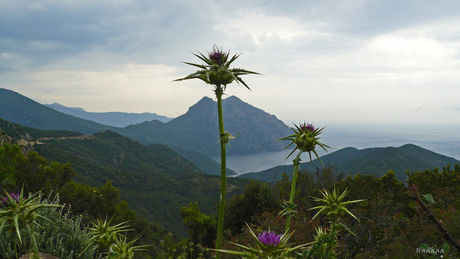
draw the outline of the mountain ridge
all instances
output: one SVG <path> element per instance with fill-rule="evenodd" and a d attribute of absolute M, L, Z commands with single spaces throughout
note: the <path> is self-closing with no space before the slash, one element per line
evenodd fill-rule
<path fill-rule="evenodd" d="M 379 147 L 359 149 L 352 147 L 347 147 L 325 155 L 320 158 L 325 165 L 329 165 L 336 169 L 337 173 L 343 173 L 345 176 L 359 174 L 371 174 L 380 177 L 390 170 L 395 171 L 395 175 L 400 181 L 405 182 L 406 178 L 405 171 L 423 171 L 427 169 L 440 168 L 449 164 L 452 166 L 460 163 L 457 159 L 440 154 L 413 144 L 405 144 L 398 147 Z M 269 182 L 281 178 L 282 173 L 286 173 L 289 177 L 292 177 L 292 165 L 282 165 L 258 172 L 243 174 L 237 177 L 260 180 Z M 316 159 L 311 162 L 303 162 L 300 166 L 301 170 L 315 171 L 322 168 L 319 161 Z"/>
<path fill-rule="evenodd" d="M 130 125 L 137 124 L 147 121 L 157 120 L 163 122 L 167 122 L 172 119 L 165 116 L 154 113 L 147 113 L 149 112 L 139 113 L 115 112 L 89 112 L 81 108 L 77 107 L 67 107 L 58 103 L 54 103 L 50 104 L 46 104 L 44 105 L 60 112 L 80 118 L 93 121 L 98 123 L 115 127 L 125 127 Z"/>
<path fill-rule="evenodd" d="M 30 127 L 45 130 L 66 130 L 77 131 L 84 134 L 91 134 L 104 129 L 114 129 L 114 127 L 97 123 L 92 121 L 79 118 L 59 112 L 49 107 L 47 107 L 27 97 L 8 89 L 0 88 L 0 117 L 6 120 Z"/>

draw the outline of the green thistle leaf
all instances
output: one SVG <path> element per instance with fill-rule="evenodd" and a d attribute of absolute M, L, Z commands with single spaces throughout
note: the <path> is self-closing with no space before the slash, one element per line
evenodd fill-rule
<path fill-rule="evenodd" d="M 426 195 L 422 195 L 423 199 L 431 204 L 435 204 L 435 202 L 431 194 L 424 194 Z"/>

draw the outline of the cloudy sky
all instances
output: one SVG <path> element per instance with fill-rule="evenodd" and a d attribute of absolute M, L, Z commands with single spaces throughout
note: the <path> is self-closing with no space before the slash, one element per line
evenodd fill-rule
<path fill-rule="evenodd" d="M 259 72 L 261 76 L 250 75 L 244 78 L 253 91 L 249 91 L 240 85 L 230 85 L 226 92 L 270 113 L 287 122 L 307 121 L 321 124 L 346 122 L 419 123 L 458 123 L 460 118 L 460 1 L 404 0 L 307 1 L 303 0 L 280 1 L 276 0 L 229 1 L 195 0 L 148 1 L 126 0 L 43 0 L 39 1 L 1 0 L 0 5 L 0 87 L 13 90 L 44 104 L 56 102 L 72 107 L 80 107 L 93 112 L 115 111 L 136 112 L 153 112 L 171 117 L 179 116 L 204 96 L 213 97 L 212 88 L 199 81 L 171 82 L 193 72 L 194 68 L 180 62 L 200 62 L 191 54 L 198 52 L 207 53 L 216 44 L 233 53 L 242 53 L 235 66 Z"/>

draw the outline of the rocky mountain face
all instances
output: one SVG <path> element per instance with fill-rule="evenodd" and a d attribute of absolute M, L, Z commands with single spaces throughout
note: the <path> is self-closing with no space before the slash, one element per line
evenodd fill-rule
<path fill-rule="evenodd" d="M 249 154 L 282 150 L 284 146 L 277 140 L 291 133 L 291 131 L 288 126 L 274 116 L 245 102 L 234 96 L 223 99 L 223 112 L 225 128 L 230 134 L 237 137 L 231 141 L 227 152 L 232 155 Z M 198 140 L 187 148 L 191 149 L 194 148 L 198 151 L 212 155 L 219 154 L 219 145 L 216 144 L 219 139 L 218 128 L 217 103 L 210 98 L 204 97 L 184 114 L 172 120 L 166 124 L 176 130 L 178 134 Z"/>

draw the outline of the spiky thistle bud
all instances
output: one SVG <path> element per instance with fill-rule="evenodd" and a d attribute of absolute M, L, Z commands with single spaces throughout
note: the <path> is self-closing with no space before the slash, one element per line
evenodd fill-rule
<path fill-rule="evenodd" d="M 324 128 L 316 129 L 313 124 L 308 124 L 304 123 L 299 123 L 299 125 L 294 124 L 295 128 L 291 128 L 295 133 L 280 139 L 281 140 L 288 140 L 292 141 L 285 149 L 294 144 L 296 145 L 295 149 L 287 156 L 289 157 L 297 149 L 303 152 L 308 152 L 310 156 L 310 160 L 312 160 L 311 156 L 311 152 L 313 152 L 321 163 L 322 165 L 322 162 L 317 153 L 315 149 L 317 145 L 324 149 L 326 151 L 330 147 L 324 144 L 319 141 L 319 136 Z"/>

